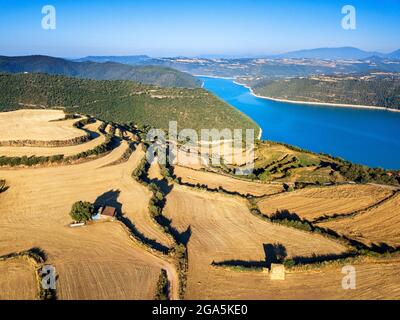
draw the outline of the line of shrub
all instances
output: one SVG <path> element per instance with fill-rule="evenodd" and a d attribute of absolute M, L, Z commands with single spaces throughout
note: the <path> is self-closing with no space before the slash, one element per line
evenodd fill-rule
<path fill-rule="evenodd" d="M 399 194 L 400 192 L 399 190 L 394 190 L 392 194 L 388 196 L 374 204 L 362 209 L 356 210 L 352 212 L 348 213 L 328 215 L 322 216 L 317 218 L 312 221 L 312 223 L 318 223 L 325 222 L 342 219 L 345 218 L 351 218 L 363 213 L 371 210 L 376 208 L 380 206 L 384 203 L 390 200 Z"/>
<path fill-rule="evenodd" d="M 76 128 L 81 129 L 85 126 L 91 123 L 94 123 L 95 121 L 96 120 L 89 116 L 86 116 L 86 117 L 74 123 L 73 126 Z"/>
<path fill-rule="evenodd" d="M 113 148 L 117 138 L 111 135 L 106 135 L 105 141 L 99 145 L 92 149 L 84 151 L 80 153 L 66 158 L 66 161 L 71 160 L 77 160 L 82 158 L 86 158 L 92 156 L 97 156 L 104 153 L 111 151 Z"/>
<path fill-rule="evenodd" d="M 380 243 L 379 245 L 372 244 L 370 247 L 356 240 L 350 238 L 344 235 L 339 234 L 333 230 L 327 228 L 323 228 L 313 225 L 313 223 L 304 219 L 302 219 L 295 214 L 286 213 L 284 214 L 278 211 L 274 216 L 269 217 L 263 214 L 258 207 L 257 202 L 253 199 L 249 199 L 249 209 L 252 214 L 266 221 L 283 225 L 287 227 L 295 228 L 303 231 L 315 233 L 340 242 L 347 246 L 352 248 L 352 252 L 356 252 L 360 255 L 382 255 L 394 253 L 400 251 L 400 247 L 392 247 L 384 243 Z"/>
<path fill-rule="evenodd" d="M 208 185 L 199 183 L 195 184 L 188 182 L 183 182 L 181 177 L 179 177 L 172 173 L 171 175 L 170 173 L 170 178 L 177 184 L 185 186 L 196 189 L 210 192 L 215 193 L 222 193 L 227 194 L 233 196 L 237 196 L 242 197 L 247 199 L 254 198 L 262 198 L 266 196 L 266 195 L 257 196 L 250 194 L 249 193 L 245 194 L 235 191 L 231 191 L 227 190 L 220 186 L 217 188 L 210 188 Z"/>
<path fill-rule="evenodd" d="M 149 203 L 149 210 L 152 217 L 168 236 L 172 238 L 175 244 L 172 250 L 172 253 L 175 258 L 175 264 L 177 269 L 179 280 L 179 295 L 180 299 L 184 299 L 187 284 L 188 258 L 188 252 L 187 245 L 191 232 L 190 225 L 188 230 L 182 233 L 175 229 L 172 225 L 172 221 L 164 216 L 162 213 L 166 202 L 165 195 L 161 189 L 156 184 L 151 182 L 148 178 L 147 173 L 150 166 L 145 158 L 145 163 L 140 164 L 137 174 L 142 179 L 141 182 L 147 184 L 153 195 Z M 162 175 L 166 181 L 172 181 L 172 176 L 171 172 L 172 168 L 168 165 L 160 165 L 161 176 Z"/>
<path fill-rule="evenodd" d="M 164 256 L 170 254 L 171 249 L 161 244 L 154 239 L 150 239 L 148 238 L 136 228 L 136 226 L 127 217 L 123 216 L 119 216 L 118 219 L 121 224 L 124 228 L 124 229 L 135 242 L 141 246 L 142 246 L 147 250 L 155 254 L 160 254 Z"/>
<path fill-rule="evenodd" d="M 61 155 L 45 156 L 31 156 L 13 157 L 1 156 L 0 159 L 0 166 L 9 166 L 13 167 L 18 166 L 30 166 L 41 165 L 47 163 L 58 163 L 63 161 L 64 159 L 64 155 L 59 154 Z"/>
<path fill-rule="evenodd" d="M 165 269 L 161 269 L 160 275 L 157 283 L 155 297 L 154 295 L 154 300 L 170 300 L 169 292 L 169 288 L 170 286 L 166 270 Z"/>
<path fill-rule="evenodd" d="M 101 122 L 100 127 L 99 125 L 98 129 L 101 133 L 106 134 L 105 130 L 108 124 L 107 122 Z"/>
<path fill-rule="evenodd" d="M 9 166 L 13 167 L 20 166 L 32 166 L 48 164 L 57 163 L 65 163 L 92 156 L 98 156 L 112 150 L 116 139 L 112 136 L 107 135 L 105 141 L 101 144 L 92 149 L 84 151 L 78 154 L 71 156 L 65 158 L 63 154 L 58 155 L 46 156 L 30 156 L 14 157 L 0 156 L 0 166 Z"/>
<path fill-rule="evenodd" d="M 258 272 L 263 271 L 264 268 L 266 268 L 266 261 L 249 261 L 229 260 L 231 261 L 226 261 L 218 262 L 212 261 L 211 265 L 214 267 L 226 268 L 235 271 L 243 272 L 244 271 L 253 271 Z"/>
<path fill-rule="evenodd" d="M 119 159 L 113 162 L 108 164 L 107 166 L 111 166 L 126 162 L 130 157 L 132 154 L 136 149 L 136 146 L 137 144 L 138 143 L 130 141 L 132 142 L 129 142 L 128 147 L 127 149 Z"/>

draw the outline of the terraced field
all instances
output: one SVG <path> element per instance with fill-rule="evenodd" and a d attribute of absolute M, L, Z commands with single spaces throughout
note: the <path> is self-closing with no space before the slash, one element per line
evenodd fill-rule
<path fill-rule="evenodd" d="M 25 109 L 16 111 L 0 113 L 0 143 L 6 141 L 21 141 L 28 140 L 39 141 L 68 140 L 84 136 L 84 132 L 72 126 L 73 123 L 77 121 L 76 119 L 61 121 L 54 121 L 65 117 L 64 112 L 60 110 L 53 110 Z"/>
<path fill-rule="evenodd" d="M 208 298 L 229 298 L 233 287 L 241 290 L 248 285 L 245 276 L 239 276 L 238 281 L 231 282 L 232 275 L 225 273 L 210 265 L 214 261 L 220 262 L 226 260 L 265 261 L 266 257 L 263 245 L 281 243 L 286 249 L 288 257 L 299 256 L 310 256 L 314 254 L 338 254 L 348 250 L 343 245 L 322 236 L 301 231 L 270 223 L 251 215 L 244 200 L 234 197 L 195 191 L 182 187 L 176 186 L 167 196 L 167 202 L 164 212 L 166 216 L 172 219 L 173 226 L 181 232 L 185 231 L 190 227 L 191 234 L 188 245 L 189 255 L 189 265 L 187 299 Z M 260 286 L 256 286 L 251 289 L 248 298 L 256 296 Z"/>
<path fill-rule="evenodd" d="M 108 223 L 85 227 L 80 229 L 72 229 L 67 226 L 70 221 L 68 213 L 73 203 L 80 199 L 94 202 L 100 196 L 114 198 L 122 205 L 121 209 L 128 216 L 141 232 L 160 241 L 169 241 L 157 228 L 153 227 L 147 214 L 147 202 L 150 196 L 142 186 L 129 177 L 136 163 L 137 152 L 133 154 L 129 162 L 114 166 L 104 166 L 120 158 L 127 146 L 123 143 L 119 148 L 106 157 L 80 165 L 51 168 L 17 170 L 1 170 L 0 174 L 12 187 L 0 196 L 1 205 L 8 210 L 0 210 L 0 227 L 3 231 L 1 237 L 0 254 L 21 250 L 30 247 L 41 247 L 49 254 L 49 263 L 54 264 L 60 274 L 59 283 L 59 294 L 61 299 L 104 298 L 152 298 L 162 262 L 132 245 L 127 234 L 115 223 Z M 125 281 L 121 273 L 132 274 L 131 281 Z M 144 280 L 146 285 L 140 288 L 136 284 Z M 86 268 L 81 268 L 84 263 Z"/>
<path fill-rule="evenodd" d="M 17 157 L 28 156 L 44 156 L 63 155 L 66 157 L 78 154 L 84 151 L 88 150 L 93 149 L 97 146 L 105 142 L 105 136 L 98 131 L 98 128 L 101 122 L 97 121 L 94 123 L 88 124 L 83 128 L 90 132 L 93 138 L 87 142 L 76 145 L 69 146 L 55 147 L 38 147 L 34 146 L 28 147 L 6 146 L 0 146 L 0 156 Z"/>
<path fill-rule="evenodd" d="M 127 142 L 122 141 L 120 145 L 107 155 L 85 163 L 55 167 L 10 169 L 4 168 L 0 170 L 0 175 L 10 187 L 6 192 L 0 194 L 0 200 L 3 209 L 0 209 L 0 227 L 1 231 L 0 255 L 38 246 L 48 254 L 48 263 L 55 265 L 59 276 L 57 294 L 60 299 L 152 299 L 161 268 L 167 269 L 171 273 L 175 272 L 171 264 L 148 252 L 131 240 L 128 234 L 119 222 L 101 223 L 79 228 L 69 228 L 71 220 L 68 213 L 74 201 L 83 200 L 104 204 L 106 201 L 116 206 L 135 226 L 138 231 L 147 237 L 169 246 L 171 240 L 165 236 L 149 217 L 148 210 L 148 201 L 152 194 L 130 176 L 144 154 L 142 147 L 138 147 L 128 160 L 115 165 L 110 165 L 120 159 L 128 148 Z M 0 272 L 0 283 L 6 280 Z M 82 143 L 81 148 L 88 147 Z M 66 123 L 62 121 L 53 123 Z M 34 289 L 36 295 L 36 283 Z"/>
<path fill-rule="evenodd" d="M 226 192 L 262 197 L 258 204 L 263 214 L 270 215 L 279 210 L 288 210 L 308 220 L 334 218 L 334 220 L 317 224 L 367 244 L 384 242 L 393 246 L 400 246 L 399 224 L 400 195 L 392 188 L 373 185 L 344 185 L 285 192 L 282 183 L 259 183 L 237 179 L 224 175 L 175 166 L 174 173 L 185 183 L 205 185 L 209 188 L 225 190 L 218 193 L 187 187 L 171 181 L 169 187 L 163 190 L 163 214 L 171 220 L 171 226 L 179 232 L 188 249 L 188 266 L 185 299 L 375 299 L 400 298 L 400 258 L 364 259 L 356 263 L 358 284 L 356 290 L 343 290 L 341 267 L 335 264 L 309 270 L 292 270 L 287 273 L 285 281 L 271 281 L 266 273 L 254 271 L 237 271 L 212 265 L 213 262 L 233 261 L 266 266 L 271 259 L 270 246 L 279 244 L 286 258 L 310 258 L 339 255 L 347 252 L 351 248 L 331 238 L 266 221 L 250 212 L 248 201 L 239 195 L 227 195 Z M 153 299 L 161 269 L 165 269 L 170 283 L 170 298 L 178 299 L 179 274 L 173 255 L 161 254 L 175 246 L 175 241 L 166 233 L 172 229 L 161 227 L 150 214 L 149 203 L 154 196 L 148 187 L 133 178 L 132 174 L 145 155 L 143 147 L 136 139 L 135 133 L 117 129 L 114 135 L 124 138 L 103 154 L 70 164 L 30 167 L 0 167 L 0 180 L 5 179 L 8 189 L 0 193 L 0 256 L 37 247 L 47 252 L 46 264 L 54 265 L 58 274 L 57 287 L 57 299 Z M 88 124 L 84 129 L 92 134 L 92 140 L 69 146 L 51 146 L 52 141 L 65 141 L 86 135 L 86 131 L 73 127 L 74 120 L 50 121 L 64 118 L 61 111 L 25 110 L 0 114 L 0 141 L 43 141 L 45 146 L 0 146 L 0 155 L 19 156 L 63 154 L 69 156 L 94 148 L 106 140 L 99 130 L 100 122 Z M 0 261 L 0 299 L 35 299 L 39 296 L 34 267 L 22 258 Z M 111 222 L 91 222 L 82 227 L 71 228 L 69 213 L 72 204 L 79 200 L 94 202 L 98 206 L 113 205 L 121 218 Z M 285 156 L 286 147 L 272 144 L 268 148 L 277 148 L 275 153 L 262 155 L 257 150 L 258 164 L 270 162 Z M 149 179 L 162 179 L 159 165 L 153 161 L 147 173 Z M 319 159 L 302 159 L 298 153 L 299 162 L 312 162 Z M 190 157 L 193 150 L 186 152 L 181 150 L 179 154 Z M 135 149 L 129 149 L 135 140 Z M 113 131 L 109 125 L 105 131 Z"/>
<path fill-rule="evenodd" d="M 259 183 L 241 180 L 209 172 L 201 171 L 183 167 L 176 166 L 173 173 L 178 177 L 180 177 L 184 183 L 207 185 L 210 189 L 217 189 L 221 187 L 225 190 L 231 192 L 237 192 L 244 195 L 249 194 L 255 196 L 259 196 L 276 194 L 284 191 L 283 185 L 279 183 Z"/>
<path fill-rule="evenodd" d="M 282 211 L 287 210 L 291 213 L 296 214 L 301 218 L 311 221 L 320 217 L 353 213 L 355 211 L 367 208 L 393 194 L 393 190 L 390 188 L 371 185 L 341 185 L 339 186 L 317 188 L 309 188 L 265 198 L 259 202 L 259 207 L 263 214 L 270 216 L 274 214 L 278 211 Z"/>
<path fill-rule="evenodd" d="M 319 224 L 322 227 L 328 228 L 364 243 L 368 245 L 372 243 L 378 244 L 382 242 L 395 247 L 400 246 L 400 194 L 397 194 L 396 196 L 374 208 L 351 218 L 339 219 Z"/>

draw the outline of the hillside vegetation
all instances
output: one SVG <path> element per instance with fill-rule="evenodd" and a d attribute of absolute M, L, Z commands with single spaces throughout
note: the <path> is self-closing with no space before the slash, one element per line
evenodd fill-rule
<path fill-rule="evenodd" d="M 301 78 L 271 81 L 271 80 L 261 81 L 254 86 L 254 92 L 259 95 L 273 98 L 299 101 L 312 102 L 347 104 L 383 107 L 393 109 L 400 109 L 400 78 L 373 78 L 367 79 L 360 77 L 353 78 L 333 77 L 320 77 L 318 78 Z"/>
<path fill-rule="evenodd" d="M 252 120 L 239 111 L 220 100 L 206 90 L 198 89 L 163 88 L 141 84 L 130 81 L 105 81 L 88 80 L 41 74 L 0 74 L 0 111 L 14 110 L 23 107 L 40 107 L 44 108 L 63 107 L 69 112 L 91 115 L 102 120 L 124 124 L 133 122 L 140 125 L 147 125 L 157 128 L 168 129 L 169 121 L 178 121 L 178 129 L 191 128 L 196 130 L 217 128 L 245 129 L 251 128 L 256 130 L 256 137 L 259 129 Z"/>
<path fill-rule="evenodd" d="M 12 57 L 0 56 L 0 71 L 14 73 L 31 72 L 35 72 L 76 77 L 88 79 L 101 80 L 129 80 L 166 87 L 182 87 L 191 88 L 200 87 L 201 83 L 198 79 L 186 73 L 181 72 L 174 69 L 161 66 L 132 66 L 119 63 L 109 62 L 104 63 L 90 62 L 78 62 L 46 56 L 30 56 Z"/>

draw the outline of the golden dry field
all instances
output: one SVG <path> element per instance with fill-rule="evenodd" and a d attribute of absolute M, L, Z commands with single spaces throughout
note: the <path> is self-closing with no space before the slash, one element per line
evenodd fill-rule
<path fill-rule="evenodd" d="M 21 110 L 9 112 L 4 112 L 0 113 L 0 142 L 7 141 L 18 141 L 29 140 L 40 141 L 63 140 L 67 140 L 83 136 L 84 132 L 83 131 L 73 127 L 72 124 L 78 120 L 74 119 L 61 121 L 54 121 L 64 118 L 64 112 L 60 110 L 40 110 L 34 109 L 32 110 Z"/>
<path fill-rule="evenodd" d="M 15 258 L 8 260 L 0 261 L 0 300 L 34 300 L 38 298 L 38 288 L 35 271 L 34 267 L 26 260 L 22 258 Z"/>
<path fill-rule="evenodd" d="M 230 192 L 237 192 L 244 195 L 249 194 L 255 196 L 259 196 L 276 194 L 281 192 L 284 190 L 282 184 L 278 183 L 259 183 L 241 180 L 222 175 L 183 167 L 179 166 L 175 166 L 174 174 L 178 177 L 180 177 L 184 183 L 207 185 L 209 188 L 214 189 L 221 187 Z"/>
<path fill-rule="evenodd" d="M 367 208 L 393 194 L 392 188 L 370 185 L 341 185 L 326 187 L 308 188 L 265 198 L 259 202 L 259 207 L 263 214 L 270 216 L 274 214 L 278 211 L 282 211 L 287 210 L 291 213 L 296 214 L 303 219 L 311 221 L 317 218 L 325 216 L 329 216 L 337 214 L 349 214 L 355 211 Z"/>
<path fill-rule="evenodd" d="M 395 247 L 400 246 L 400 195 L 398 192 L 393 198 L 372 209 L 350 218 L 340 219 L 335 220 L 319 224 L 322 227 L 328 228 L 369 245 L 372 243 L 378 244 L 382 242 Z"/>
<path fill-rule="evenodd" d="M 39 247 L 48 254 L 48 262 L 56 267 L 59 276 L 57 294 L 60 299 L 152 299 L 161 267 L 172 270 L 169 263 L 147 252 L 130 240 L 128 234 L 121 226 L 119 222 L 100 223 L 80 228 L 69 228 L 71 220 L 68 214 L 72 204 L 77 200 L 98 201 L 105 199 L 115 199 L 125 216 L 129 218 L 139 231 L 149 237 L 167 245 L 170 240 L 154 224 L 147 213 L 147 204 L 151 192 L 131 178 L 131 173 L 144 154 L 140 145 L 127 161 L 113 166 L 107 165 L 119 160 L 127 148 L 127 143 L 123 141 L 121 145 L 108 154 L 95 160 L 76 165 L 69 165 L 57 167 L 31 168 L 1 168 L 0 175 L 10 187 L 6 192 L 0 194 L 0 200 L 3 209 L 0 210 L 0 227 L 1 231 L 0 255 L 23 250 L 33 247 Z M 62 117 L 59 113 L 55 115 L 51 111 L 52 119 Z M 51 123 L 67 123 L 63 121 Z"/>
<path fill-rule="evenodd" d="M 168 188 L 162 188 L 164 205 L 161 211 L 170 224 L 184 239 L 188 254 L 185 299 L 377 299 L 400 298 L 400 266 L 398 258 L 366 258 L 355 261 L 359 285 L 356 290 L 343 290 L 341 286 L 341 263 L 317 266 L 309 269 L 296 268 L 288 270 L 284 281 L 272 281 L 267 273 L 212 266 L 213 262 L 235 261 L 266 266 L 271 257 L 269 247 L 279 244 L 288 259 L 310 259 L 347 254 L 353 248 L 338 239 L 264 220 L 249 209 L 251 203 L 244 195 L 263 197 L 257 202 L 262 214 L 270 215 L 279 210 L 288 210 L 310 221 L 318 218 L 357 213 L 353 216 L 337 217 L 330 221 L 317 224 L 366 244 L 383 242 L 393 246 L 400 246 L 399 225 L 400 198 L 393 188 L 375 185 L 358 185 L 354 184 L 308 188 L 286 193 L 282 183 L 258 183 L 175 165 L 173 172 L 184 183 L 206 185 L 212 189 L 223 188 L 223 192 L 211 192 L 181 185 L 170 178 Z M 161 268 L 166 270 L 170 288 L 169 298 L 178 299 L 181 276 L 177 267 L 173 249 L 177 241 L 169 230 L 151 215 L 149 204 L 154 197 L 154 191 L 132 175 L 145 156 L 144 145 L 137 141 L 135 133 L 118 129 L 115 134 L 121 138 L 111 151 L 86 159 L 88 161 L 57 165 L 39 165 L 35 167 L 0 167 L 0 180 L 5 180 L 7 188 L 0 193 L 0 256 L 39 247 L 47 255 L 46 263 L 55 266 L 57 277 L 57 299 L 154 299 Z M 71 156 L 96 147 L 105 141 L 105 136 L 99 130 L 100 121 L 86 125 L 83 130 L 73 127 L 75 120 L 50 121 L 64 118 L 62 111 L 24 110 L 0 114 L 0 122 L 7 127 L 0 128 L 0 141 L 21 140 L 62 141 L 80 137 L 90 132 L 94 139 L 72 146 L 34 147 L 0 146 L 0 156 L 45 156 L 61 154 Z M 38 284 L 34 267 L 21 257 L 0 261 L 0 299 L 38 299 Z M 97 206 L 112 205 L 118 210 L 119 218 L 113 221 L 90 222 L 81 227 L 70 227 L 71 219 L 69 215 L 72 204 L 79 200 L 92 202 Z M 274 155 L 261 155 L 257 148 L 258 161 L 270 161 L 281 157 L 288 148 L 270 144 L 267 148 L 277 148 Z M 154 160 L 146 174 L 151 181 L 164 180 L 159 166 Z"/>
<path fill-rule="evenodd" d="M 400 259 L 395 259 L 382 262 L 364 262 L 353 265 L 357 273 L 357 285 L 355 290 L 344 290 L 341 285 L 343 277 L 342 266 L 336 266 L 323 267 L 316 270 L 288 272 L 284 281 L 271 281 L 269 275 L 261 272 L 249 271 L 238 271 L 216 268 L 210 268 L 206 271 L 209 278 L 202 277 L 190 282 L 187 298 L 198 299 L 203 299 L 276 300 L 365 300 L 400 299 Z"/>
<path fill-rule="evenodd" d="M 117 222 L 104 223 L 73 229 L 68 226 L 71 220 L 68 214 L 72 203 L 80 199 L 94 202 L 99 196 L 109 193 L 113 196 L 118 195 L 117 201 L 122 204 L 122 211 L 137 227 L 143 233 L 152 238 L 168 241 L 168 238 L 149 222 L 150 218 L 146 214 L 148 193 L 145 188 L 130 178 L 130 174 L 137 162 L 136 158 L 140 155 L 140 148 L 132 156 L 130 161 L 116 166 L 104 166 L 120 158 L 127 145 L 122 144 L 118 149 L 103 158 L 83 164 L 52 168 L 44 168 L 13 170 L 0 170 L 0 175 L 7 180 L 11 188 L 1 195 L 0 200 L 4 209 L 0 211 L 0 227 L 3 231 L 1 237 L 0 254 L 22 250 L 32 247 L 39 247 L 46 251 L 49 257 L 49 263 L 54 264 L 59 274 L 59 283 L 58 294 L 61 299 L 83 299 L 152 298 L 162 262 L 133 244 L 126 233 Z M 126 281 L 121 274 L 130 274 L 131 281 Z M 136 284 L 142 283 L 143 287 Z"/>
<path fill-rule="evenodd" d="M 17 157 L 28 156 L 44 156 L 63 155 L 66 157 L 74 155 L 84 151 L 92 149 L 106 141 L 105 140 L 105 136 L 98 131 L 98 128 L 101 122 L 97 121 L 95 123 L 87 124 L 84 128 L 97 136 L 87 142 L 76 145 L 69 146 L 55 147 L 38 147 L 34 146 L 30 147 L 3 146 L 0 146 L 0 156 Z"/>
<path fill-rule="evenodd" d="M 259 280 L 263 278 L 258 277 L 251 283 L 255 286 L 249 287 L 249 279 L 252 279 L 254 273 L 226 272 L 211 265 L 212 261 L 219 262 L 227 260 L 262 261 L 266 259 L 264 245 L 278 243 L 283 245 L 286 249 L 288 257 L 299 256 L 307 256 L 327 254 L 339 254 L 348 250 L 345 246 L 337 242 L 318 235 L 273 224 L 262 220 L 250 214 L 244 200 L 233 197 L 190 190 L 184 187 L 175 187 L 167 197 L 167 204 L 164 212 L 166 216 L 172 220 L 174 227 L 183 232 L 189 229 L 191 233 L 188 246 L 189 256 L 188 288 L 186 298 L 191 299 L 256 298 L 269 298 L 262 293 L 269 290 L 268 283 Z M 243 296 L 237 293 L 242 291 L 246 292 Z"/>

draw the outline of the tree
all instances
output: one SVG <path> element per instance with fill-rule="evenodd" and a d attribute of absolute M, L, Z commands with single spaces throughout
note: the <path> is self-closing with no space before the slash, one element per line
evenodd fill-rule
<path fill-rule="evenodd" d="M 88 202 L 78 201 L 72 205 L 72 209 L 71 210 L 70 215 L 74 221 L 79 222 L 86 222 L 90 220 L 94 211 L 94 206 L 92 203 Z"/>

